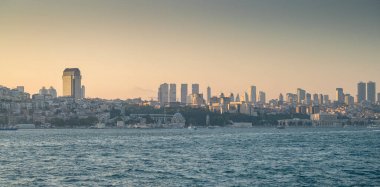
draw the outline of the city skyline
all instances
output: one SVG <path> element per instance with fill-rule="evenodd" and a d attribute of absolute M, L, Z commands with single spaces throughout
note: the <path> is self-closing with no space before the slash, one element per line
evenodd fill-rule
<path fill-rule="evenodd" d="M 203 1 L 187 2 L 165 1 L 152 2 L 144 1 L 74 1 L 37 3 L 30 1 L 0 1 L 0 23 L 3 27 L 0 31 L 0 75 L 1 85 L 12 87 L 24 84 L 26 92 L 37 93 L 43 85 L 50 85 L 56 88 L 60 96 L 62 92 L 60 74 L 65 67 L 78 67 L 85 76 L 82 81 L 86 88 L 87 96 L 111 99 L 140 97 L 145 98 L 156 97 L 157 86 L 163 82 L 174 83 L 200 83 L 200 93 L 206 94 L 206 87 L 210 86 L 215 94 L 222 92 L 226 94 L 248 92 L 247 88 L 251 85 L 255 85 L 258 91 L 265 91 L 267 99 L 277 98 L 279 94 L 293 93 L 298 88 L 302 88 L 311 93 L 324 93 L 335 99 L 335 89 L 340 87 L 353 96 L 357 93 L 355 85 L 360 81 L 366 82 L 371 81 L 380 82 L 378 74 L 380 54 L 376 51 L 380 48 L 378 33 L 380 26 L 378 21 L 380 2 L 367 0 L 363 1 L 288 1 L 284 2 L 270 1 Z"/>

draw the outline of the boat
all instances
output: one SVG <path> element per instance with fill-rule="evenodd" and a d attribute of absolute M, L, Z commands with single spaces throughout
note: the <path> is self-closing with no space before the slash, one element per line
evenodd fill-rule
<path fill-rule="evenodd" d="M 285 129 L 285 126 L 283 125 L 279 125 L 275 127 L 278 129 Z"/>

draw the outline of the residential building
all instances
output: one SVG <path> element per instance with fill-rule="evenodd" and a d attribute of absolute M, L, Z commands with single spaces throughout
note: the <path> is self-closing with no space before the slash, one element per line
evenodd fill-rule
<path fill-rule="evenodd" d="M 188 85 L 186 84 L 181 84 L 181 104 L 185 104 L 187 103 L 188 89 Z"/>
<path fill-rule="evenodd" d="M 371 81 L 367 83 L 367 101 L 371 103 L 375 103 L 376 101 L 376 83 Z"/>

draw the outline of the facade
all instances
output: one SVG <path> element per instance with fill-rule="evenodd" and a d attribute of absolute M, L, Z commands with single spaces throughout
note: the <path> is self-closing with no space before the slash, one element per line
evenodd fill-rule
<path fill-rule="evenodd" d="M 371 103 L 375 103 L 376 101 L 376 83 L 371 81 L 367 83 L 367 101 Z"/>
<path fill-rule="evenodd" d="M 344 102 L 345 94 L 344 96 L 343 88 L 336 88 L 336 100 L 339 104 L 343 104 Z"/>
<path fill-rule="evenodd" d="M 62 80 L 63 78 L 63 96 L 66 97 L 71 97 L 77 99 L 81 99 L 82 94 L 81 91 L 81 78 L 82 78 L 80 70 L 77 68 L 66 68 L 63 73 Z"/>
<path fill-rule="evenodd" d="M 169 91 L 169 101 L 170 103 L 175 102 L 176 102 L 176 84 L 170 84 Z"/>
<path fill-rule="evenodd" d="M 311 101 L 311 94 L 309 93 L 307 93 L 306 96 L 305 104 L 307 105 L 311 105 L 312 104 Z"/>
<path fill-rule="evenodd" d="M 313 105 L 319 105 L 320 101 L 319 103 L 319 94 L 313 94 Z"/>
<path fill-rule="evenodd" d="M 199 84 L 192 84 L 192 94 L 199 94 Z"/>
<path fill-rule="evenodd" d="M 282 93 L 280 93 L 279 97 L 279 101 L 278 99 L 280 105 L 282 105 L 284 102 L 284 95 L 283 97 Z"/>
<path fill-rule="evenodd" d="M 249 101 L 253 103 L 256 103 L 256 97 L 257 99 L 256 92 L 256 86 L 251 86 L 249 89 L 249 96 L 250 100 Z"/>
<path fill-rule="evenodd" d="M 324 102 L 325 105 L 331 104 L 330 103 L 329 95 L 325 95 L 323 96 Z"/>
<path fill-rule="evenodd" d="M 377 101 L 380 102 L 380 93 L 378 93 L 377 96 Z"/>
<path fill-rule="evenodd" d="M 323 105 L 324 103 L 324 99 L 323 94 L 319 94 L 319 100 L 318 98 L 319 102 L 319 105 Z"/>
<path fill-rule="evenodd" d="M 186 84 L 181 84 L 181 104 L 185 104 L 187 103 L 188 89 L 188 85 Z"/>
<path fill-rule="evenodd" d="M 85 98 L 86 95 L 84 94 L 86 93 L 85 90 L 85 86 L 83 84 L 82 89 L 82 98 Z"/>
<path fill-rule="evenodd" d="M 292 104 L 297 104 L 298 102 L 298 98 L 297 94 L 289 93 L 286 94 L 286 99 L 287 103 Z"/>
<path fill-rule="evenodd" d="M 316 121 L 336 121 L 337 119 L 337 115 L 333 114 L 323 113 L 318 113 L 320 114 L 315 114 L 310 116 L 311 118 L 311 120 Z"/>
<path fill-rule="evenodd" d="M 17 91 L 21 92 L 24 92 L 24 86 L 17 86 L 16 90 L 17 88 Z"/>
<path fill-rule="evenodd" d="M 207 87 L 207 103 L 209 103 L 211 98 L 211 87 Z"/>
<path fill-rule="evenodd" d="M 349 94 L 345 94 L 345 104 L 349 106 L 355 105 L 354 104 L 354 97 Z"/>
<path fill-rule="evenodd" d="M 159 88 L 158 95 L 158 99 L 161 106 L 163 106 L 169 102 L 169 85 L 166 83 L 162 84 L 161 84 Z"/>
<path fill-rule="evenodd" d="M 189 105 L 193 107 L 201 107 L 204 103 L 203 95 L 201 94 L 190 94 L 188 97 L 188 102 L 187 100 L 188 105 Z"/>
<path fill-rule="evenodd" d="M 300 88 L 297 89 L 297 93 L 298 99 L 297 98 L 298 102 L 299 103 L 303 103 L 305 101 L 306 97 L 306 91 Z"/>
<path fill-rule="evenodd" d="M 248 103 L 249 102 L 250 102 L 249 96 L 247 92 L 244 92 L 242 95 L 243 97 L 241 101 L 244 101 Z"/>
<path fill-rule="evenodd" d="M 265 92 L 261 91 L 259 93 L 259 103 L 264 104 L 266 103 L 266 96 Z"/>
<path fill-rule="evenodd" d="M 357 102 L 360 103 L 366 100 L 366 83 L 362 82 L 359 82 L 357 86 Z"/>
<path fill-rule="evenodd" d="M 52 96 L 52 98 L 57 98 L 57 92 L 55 88 L 51 86 L 48 90 L 48 94 Z M 83 93 L 83 90 L 82 91 Z"/>

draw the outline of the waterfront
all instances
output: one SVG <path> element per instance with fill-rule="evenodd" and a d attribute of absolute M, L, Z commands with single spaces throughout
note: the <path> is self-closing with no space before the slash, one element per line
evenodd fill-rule
<path fill-rule="evenodd" d="M 359 128 L 289 128 L 280 130 L 272 128 L 218 128 L 192 130 L 182 129 L 60 129 L 5 131 L 0 133 L 0 186 L 103 186 L 107 185 L 124 186 L 231 186 L 235 185 L 240 186 L 350 186 L 354 185 L 371 186 L 380 186 L 380 131 L 375 129 Z"/>

